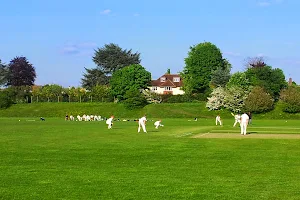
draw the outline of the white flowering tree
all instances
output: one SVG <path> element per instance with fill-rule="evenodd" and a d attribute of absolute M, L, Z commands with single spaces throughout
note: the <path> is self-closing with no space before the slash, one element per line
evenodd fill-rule
<path fill-rule="evenodd" d="M 236 113 L 242 112 L 242 108 L 243 109 L 245 104 L 245 100 L 247 99 L 249 92 L 240 87 L 232 86 L 233 87 L 228 87 L 226 90 L 225 99 L 225 103 L 224 107 L 229 110 Z"/>
<path fill-rule="evenodd" d="M 223 87 L 218 87 L 214 89 L 211 94 L 211 97 L 208 97 L 208 100 L 206 106 L 210 110 L 218 110 L 225 107 L 225 103 L 226 91 Z"/>

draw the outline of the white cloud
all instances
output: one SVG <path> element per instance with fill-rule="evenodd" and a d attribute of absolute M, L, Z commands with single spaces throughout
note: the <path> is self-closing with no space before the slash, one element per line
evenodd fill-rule
<path fill-rule="evenodd" d="M 137 17 L 141 15 L 138 13 L 136 13 L 132 16 Z"/>
<path fill-rule="evenodd" d="M 75 55 L 82 54 L 86 54 L 91 52 L 95 49 L 97 45 L 96 43 L 85 42 L 83 43 L 74 44 L 70 43 L 66 44 L 61 48 L 61 53 L 67 55 L 72 55 L 77 54 Z"/>
<path fill-rule="evenodd" d="M 107 15 L 111 13 L 112 11 L 110 9 L 106 9 L 102 11 L 101 12 L 102 15 Z"/>

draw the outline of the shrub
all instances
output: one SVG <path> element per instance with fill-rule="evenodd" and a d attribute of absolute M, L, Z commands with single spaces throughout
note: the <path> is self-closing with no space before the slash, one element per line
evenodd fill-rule
<path fill-rule="evenodd" d="M 126 108 L 131 110 L 134 109 L 142 108 L 148 104 L 147 100 L 143 94 L 138 90 L 134 89 L 131 89 L 127 91 L 124 97 L 125 97 L 125 100 L 123 101 Z"/>
<path fill-rule="evenodd" d="M 0 109 L 5 109 L 11 106 L 13 102 L 8 92 L 6 91 L 1 91 L 0 94 Z"/>
<path fill-rule="evenodd" d="M 296 113 L 300 112 L 300 89 L 296 87 L 292 86 L 286 89 L 283 89 L 280 94 L 280 98 L 283 102 L 284 104 L 282 109 L 284 112 L 291 113 Z"/>
<path fill-rule="evenodd" d="M 253 88 L 245 101 L 245 109 L 251 112 L 258 113 L 266 112 L 272 110 L 274 107 L 274 101 L 271 95 L 266 92 L 264 88 L 258 86 Z"/>

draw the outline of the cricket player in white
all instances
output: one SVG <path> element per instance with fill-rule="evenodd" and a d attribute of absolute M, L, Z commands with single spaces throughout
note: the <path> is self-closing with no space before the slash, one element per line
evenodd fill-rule
<path fill-rule="evenodd" d="M 157 121 L 154 123 L 156 129 L 158 129 L 159 126 L 165 126 L 161 124 L 161 120 Z"/>
<path fill-rule="evenodd" d="M 245 113 L 241 115 L 241 122 L 240 127 L 241 125 L 241 135 L 246 135 L 247 131 L 247 127 L 249 120 L 249 116 Z"/>
<path fill-rule="evenodd" d="M 216 120 L 216 124 L 217 126 L 219 122 L 220 125 L 222 125 L 222 121 L 221 120 L 220 115 L 217 115 Z"/>
<path fill-rule="evenodd" d="M 239 114 L 233 115 L 235 114 L 231 113 L 232 116 L 234 116 L 235 120 L 233 127 L 235 127 L 237 123 L 240 123 L 241 115 Z"/>
<path fill-rule="evenodd" d="M 106 124 L 108 125 L 108 129 L 111 129 L 112 127 L 113 122 L 112 122 L 114 118 L 114 116 L 112 116 L 106 120 Z"/>
<path fill-rule="evenodd" d="M 147 116 L 143 116 L 143 117 L 139 119 L 138 124 L 139 122 L 138 131 L 139 133 L 142 126 L 143 131 L 146 133 L 147 133 L 145 125 L 146 125 L 146 120 L 147 122 L 146 117 Z"/>

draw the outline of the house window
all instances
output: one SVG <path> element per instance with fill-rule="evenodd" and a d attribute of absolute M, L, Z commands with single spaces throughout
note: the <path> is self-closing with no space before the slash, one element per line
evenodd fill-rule
<path fill-rule="evenodd" d="M 180 77 L 174 77 L 173 80 L 173 82 L 180 82 Z"/>
<path fill-rule="evenodd" d="M 170 86 L 166 86 L 168 87 L 165 87 L 165 91 L 172 91 L 172 88 Z"/>
<path fill-rule="evenodd" d="M 165 77 L 161 77 L 160 81 L 161 79 L 161 82 L 165 82 L 166 80 L 166 78 Z"/>
<path fill-rule="evenodd" d="M 157 87 L 152 87 L 152 90 L 156 91 L 157 89 Z"/>

